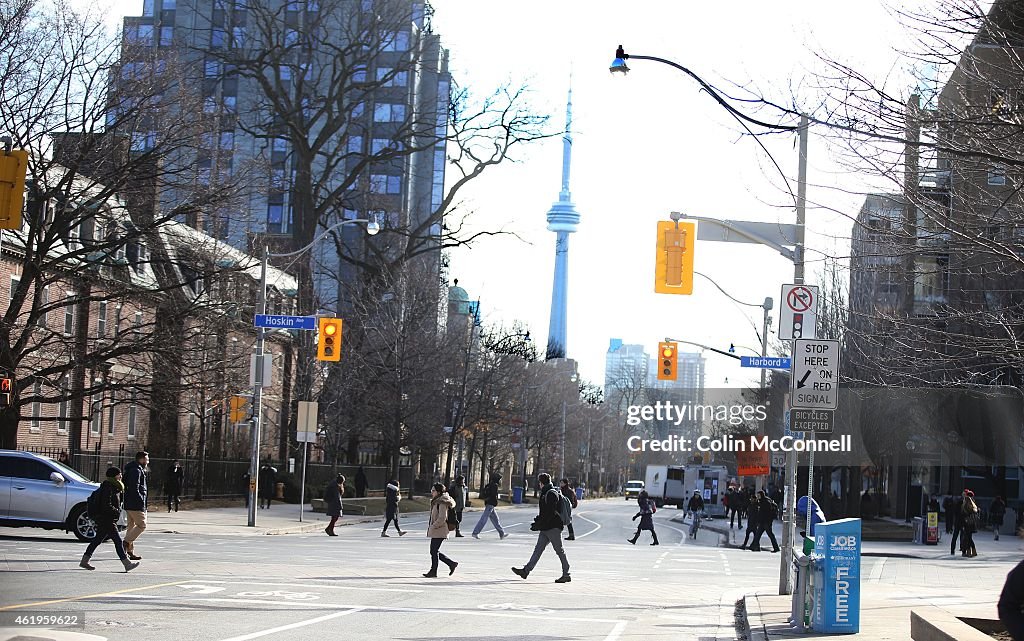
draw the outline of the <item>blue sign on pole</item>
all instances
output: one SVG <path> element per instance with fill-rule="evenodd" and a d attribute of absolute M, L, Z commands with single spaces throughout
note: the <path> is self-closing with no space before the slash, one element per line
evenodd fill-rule
<path fill-rule="evenodd" d="M 791 429 L 791 409 L 787 409 L 784 413 L 784 436 L 787 436 L 797 440 L 800 440 L 804 438 L 804 432 L 793 432 Z"/>
<path fill-rule="evenodd" d="M 770 357 L 740 356 L 741 367 L 768 369 L 791 370 L 791 359 L 787 357 Z"/>
<path fill-rule="evenodd" d="M 812 627 L 816 632 L 829 633 L 859 633 L 860 592 L 861 528 L 861 519 L 850 518 L 820 523 L 815 528 L 815 546 L 813 554 L 814 572 Z"/>
<path fill-rule="evenodd" d="M 316 330 L 316 325 L 317 317 L 313 316 L 300 316 L 270 315 L 256 314 L 254 323 L 255 327 L 296 330 Z"/>

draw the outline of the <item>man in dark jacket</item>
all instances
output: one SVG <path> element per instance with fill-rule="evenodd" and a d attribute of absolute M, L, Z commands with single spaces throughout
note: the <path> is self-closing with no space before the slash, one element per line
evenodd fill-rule
<path fill-rule="evenodd" d="M 560 484 L 559 491 L 569 500 L 573 510 L 574 510 L 578 507 L 578 503 L 575 491 L 569 483 L 568 479 L 562 478 Z M 574 532 L 571 520 L 567 525 L 567 528 L 569 535 L 565 540 L 571 541 L 575 540 Z"/>
<path fill-rule="evenodd" d="M 465 479 L 464 475 L 458 475 L 449 486 L 448 491 L 449 496 L 455 501 L 454 509 L 457 521 L 456 532 L 455 536 L 461 538 L 465 536 L 461 534 L 461 523 L 465 506 L 467 494 Z"/>
<path fill-rule="evenodd" d="M 754 539 L 750 548 L 751 551 L 760 551 L 760 544 L 761 538 L 764 533 L 768 534 L 769 539 L 773 545 L 773 552 L 779 552 L 780 548 L 774 534 L 772 525 L 777 515 L 778 508 L 776 503 L 762 491 L 757 491 L 756 529 L 754 533 Z M 752 517 L 748 514 L 748 519 Z"/>
<path fill-rule="evenodd" d="M 1014 641 L 1024 641 L 1024 561 L 1020 561 L 1009 573 L 998 601 L 997 609 L 1000 621 L 1004 624 Z"/>
<path fill-rule="evenodd" d="M 168 512 L 171 512 L 172 506 L 176 513 L 180 505 L 180 495 L 182 491 L 184 478 L 183 469 L 179 461 L 174 460 L 168 471 L 164 484 L 164 489 L 167 500 Z"/>
<path fill-rule="evenodd" d="M 259 492 L 259 504 L 260 508 L 269 509 L 272 501 L 276 492 L 276 477 L 277 469 L 271 465 L 267 460 L 260 469 L 258 474 Z"/>
<path fill-rule="evenodd" d="M 368 480 L 363 467 L 360 465 L 355 476 L 355 480 L 356 498 L 365 498 L 368 484 Z"/>
<path fill-rule="evenodd" d="M 704 510 L 705 504 L 703 499 L 701 496 L 699 491 L 695 490 L 687 504 L 687 511 L 692 514 L 698 514 Z"/>
<path fill-rule="evenodd" d="M 149 460 L 148 452 L 138 451 L 134 461 L 125 466 L 123 479 L 124 483 L 124 507 L 127 517 L 127 528 L 124 540 L 124 546 L 128 556 L 132 560 L 141 560 L 142 556 L 135 554 L 134 541 L 143 533 L 147 526 L 147 474 L 146 470 Z"/>
<path fill-rule="evenodd" d="M 499 473 L 492 473 L 490 477 L 490 482 L 484 487 L 481 497 L 484 502 L 484 510 L 480 518 L 473 531 L 472 536 L 478 539 L 480 533 L 488 520 L 490 520 L 498 532 L 501 539 L 504 539 L 507 535 L 502 527 L 495 510 L 498 502 L 498 490 L 500 481 L 503 476 Z"/>
<path fill-rule="evenodd" d="M 735 525 L 737 529 L 742 529 L 743 525 L 743 517 L 746 511 L 748 498 L 745 491 L 741 489 L 735 489 L 729 493 L 728 504 L 731 511 L 729 528 L 732 528 L 735 520 Z"/>
<path fill-rule="evenodd" d="M 561 534 L 563 527 L 563 523 L 559 513 L 560 502 L 563 500 L 558 489 L 553 486 L 550 475 L 543 473 L 538 476 L 538 483 L 541 487 L 539 506 L 539 514 L 531 525 L 531 530 L 538 532 L 538 539 L 531 558 L 525 566 L 521 568 L 512 567 L 512 571 L 525 580 L 538 562 L 547 545 L 551 544 L 561 563 L 562 575 L 554 582 L 559 583 L 567 583 L 571 581 L 570 568 L 562 544 Z"/>
<path fill-rule="evenodd" d="M 757 530 L 757 524 L 758 502 L 756 496 L 752 496 L 749 492 L 744 492 L 744 503 L 747 520 L 747 524 L 745 533 L 745 537 L 740 549 L 746 549 L 749 541 L 754 535 Z"/>
<path fill-rule="evenodd" d="M 118 555 L 126 572 L 130 571 L 140 565 L 137 561 L 133 563 L 129 560 L 118 530 L 117 524 L 121 513 L 125 488 L 121 472 L 117 467 L 109 467 L 106 473 L 106 478 L 99 488 L 99 514 L 88 513 L 96 525 L 96 533 L 86 550 L 80 562 L 80 567 L 89 570 L 96 569 L 90 563 L 91 557 L 99 545 L 109 538 L 113 540 Z"/>
<path fill-rule="evenodd" d="M 388 538 L 387 530 L 392 520 L 399 535 L 403 537 L 406 532 L 400 529 L 398 517 L 399 515 L 399 503 L 401 499 L 399 480 L 393 479 L 386 487 L 386 504 L 385 523 L 380 537 Z"/>
<path fill-rule="evenodd" d="M 991 504 L 989 508 L 989 520 L 994 532 L 994 540 L 999 541 L 999 534 L 1004 522 L 1006 509 L 1006 505 L 1001 496 L 996 496 Z"/>
<path fill-rule="evenodd" d="M 955 554 L 957 541 L 961 533 L 963 526 L 962 510 L 963 502 L 963 494 L 953 501 L 953 530 L 950 539 L 950 555 Z M 947 519 L 949 518 L 947 512 Z"/>

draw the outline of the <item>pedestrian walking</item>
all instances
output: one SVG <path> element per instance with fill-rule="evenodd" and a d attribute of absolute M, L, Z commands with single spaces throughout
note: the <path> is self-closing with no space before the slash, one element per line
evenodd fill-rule
<path fill-rule="evenodd" d="M 337 536 L 334 530 L 336 524 L 343 512 L 343 500 L 346 477 L 339 473 L 332 482 L 328 483 L 325 489 L 324 496 L 325 509 L 327 516 L 331 517 L 330 524 L 324 529 L 328 536 Z"/>
<path fill-rule="evenodd" d="M 449 575 L 453 574 L 459 563 L 440 553 L 441 544 L 447 539 L 450 532 L 454 528 L 450 526 L 449 517 L 449 511 L 455 508 L 455 501 L 450 497 L 441 483 L 434 483 L 431 492 L 430 514 L 428 523 L 427 536 L 430 540 L 431 567 L 428 573 L 422 574 L 426 578 L 436 578 L 439 559 L 449 567 Z"/>
<path fill-rule="evenodd" d="M 687 509 L 688 513 L 696 515 L 703 511 L 705 507 L 704 501 L 699 491 L 695 490 L 687 504 Z"/>
<path fill-rule="evenodd" d="M 757 528 L 757 519 L 758 501 L 756 496 L 745 493 L 746 495 L 744 504 L 746 509 L 747 524 L 745 533 L 745 537 L 740 549 L 747 549 L 748 540 L 753 539 Z"/>
<path fill-rule="evenodd" d="M 112 539 L 118 556 L 121 561 L 126 572 L 139 567 L 139 563 L 130 561 L 120 535 L 117 524 L 122 510 L 125 491 L 121 470 L 116 467 L 110 467 L 106 472 L 106 477 L 99 487 L 98 503 L 96 513 L 90 511 L 89 515 L 96 524 L 96 534 L 86 549 L 80 562 L 80 567 L 89 570 L 96 569 L 90 563 L 91 558 L 98 546 L 108 539 Z"/>
<path fill-rule="evenodd" d="M 961 548 L 962 556 L 970 558 L 976 557 L 977 553 L 973 536 L 975 532 L 979 529 L 980 521 L 980 511 L 974 499 L 974 493 L 970 490 L 965 490 L 961 508 L 962 516 L 962 529 Z"/>
<path fill-rule="evenodd" d="M 361 498 L 366 496 L 368 481 L 363 466 L 360 465 L 355 476 L 355 481 L 356 497 Z"/>
<path fill-rule="evenodd" d="M 1024 561 L 1020 561 L 1008 574 L 997 605 L 999 619 L 1005 626 L 1013 641 L 1024 641 Z"/>
<path fill-rule="evenodd" d="M 945 530 L 947 534 L 952 534 L 956 518 L 955 513 L 955 501 L 953 496 L 947 495 L 942 502 L 942 506 L 944 514 Z"/>
<path fill-rule="evenodd" d="M 763 533 L 767 533 L 770 540 L 773 546 L 773 553 L 781 551 L 773 531 L 773 522 L 778 514 L 778 509 L 777 504 L 762 491 L 757 491 L 757 508 L 756 519 L 757 523 L 753 541 L 750 547 L 750 551 L 760 551 L 760 543 Z"/>
<path fill-rule="evenodd" d="M 658 538 L 654 528 L 653 519 L 653 514 L 656 513 L 656 507 L 653 500 L 649 498 L 649 496 L 646 490 L 642 490 L 638 496 L 639 512 L 633 517 L 633 521 L 640 517 L 640 522 L 632 539 L 627 539 L 631 544 L 635 545 L 642 531 L 646 530 L 651 532 L 653 539 L 652 546 L 659 545 Z"/>
<path fill-rule="evenodd" d="M 399 535 L 403 537 L 406 532 L 401 530 L 399 523 L 399 503 L 401 499 L 400 485 L 398 480 L 392 480 L 386 487 L 386 520 L 380 537 L 388 538 L 387 529 L 392 520 Z"/>
<path fill-rule="evenodd" d="M 743 489 L 734 490 L 729 499 L 729 506 L 732 512 L 730 519 L 730 523 L 729 527 L 732 528 L 735 520 L 735 527 L 742 530 L 743 524 L 743 517 L 746 511 L 749 497 Z"/>
<path fill-rule="evenodd" d="M 248 509 L 250 505 L 250 484 L 251 474 L 247 471 L 241 476 L 242 490 L 244 494 L 245 500 L 245 507 Z"/>
<path fill-rule="evenodd" d="M 167 500 L 168 512 L 171 512 L 172 504 L 176 513 L 180 504 L 180 495 L 182 491 L 184 478 L 183 468 L 178 460 L 174 460 L 168 471 L 164 484 L 164 490 Z"/>
<path fill-rule="evenodd" d="M 989 522 L 993 529 L 994 533 L 994 540 L 998 541 L 1001 527 L 1003 526 L 1006 508 L 1006 504 L 1001 496 L 996 496 L 989 508 Z"/>
<path fill-rule="evenodd" d="M 144 451 L 138 451 L 135 456 L 135 460 L 126 465 L 123 477 L 124 493 L 123 506 L 127 516 L 127 528 L 124 540 L 124 547 L 130 560 L 137 561 L 142 559 L 141 555 L 135 554 L 135 542 L 147 528 L 147 467 L 149 463 L 149 453 Z"/>
<path fill-rule="evenodd" d="M 550 475 L 543 473 L 538 476 L 538 483 L 541 487 L 539 498 L 539 513 L 531 525 L 531 531 L 538 531 L 538 538 L 532 556 L 526 565 L 521 568 L 512 567 L 511 571 L 525 580 L 536 566 L 548 543 L 552 546 L 561 563 L 562 575 L 554 582 L 559 583 L 566 583 L 571 582 L 570 567 L 562 545 L 561 532 L 563 528 L 563 521 L 561 515 L 561 501 L 565 500 L 561 495 L 560 491 L 553 486 Z"/>
<path fill-rule="evenodd" d="M 573 510 L 575 510 L 578 506 L 578 502 L 575 491 L 570 484 L 568 480 L 563 478 L 560 483 L 560 491 L 569 501 Z M 574 531 L 571 519 L 570 522 L 566 525 L 569 535 L 565 540 L 570 541 L 575 541 Z"/>
<path fill-rule="evenodd" d="M 484 500 L 484 510 L 473 531 L 472 536 L 478 539 L 480 533 L 488 520 L 489 519 L 499 534 L 501 540 L 508 536 L 502 527 L 496 511 L 496 507 L 498 502 L 498 490 L 502 475 L 499 473 L 492 473 L 488 484 L 484 487 L 481 498 Z"/>
<path fill-rule="evenodd" d="M 259 504 L 261 509 L 270 509 L 271 503 L 276 492 L 276 479 L 277 469 L 271 465 L 269 461 L 265 461 L 259 472 L 258 480 L 259 484 Z"/>
<path fill-rule="evenodd" d="M 963 515 L 962 510 L 963 500 L 969 490 L 964 490 L 963 494 L 953 502 L 953 530 L 951 535 L 950 554 L 954 556 L 958 538 L 961 534 L 963 526 Z"/>
<path fill-rule="evenodd" d="M 465 536 L 461 534 L 461 524 L 467 496 L 467 489 L 464 475 L 458 475 L 450 485 L 448 491 L 449 496 L 455 501 L 454 509 L 457 522 L 455 533 L 456 538 L 462 538 Z"/>

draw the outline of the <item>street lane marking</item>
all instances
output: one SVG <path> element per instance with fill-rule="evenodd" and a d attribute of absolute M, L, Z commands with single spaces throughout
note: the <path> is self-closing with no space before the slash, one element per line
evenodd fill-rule
<path fill-rule="evenodd" d="M 0 607 L 0 611 L 4 611 L 27 608 L 32 608 L 87 599 L 106 597 L 119 595 L 134 592 L 178 585 L 191 582 L 190 580 L 172 582 L 157 584 L 135 588 L 131 588 L 109 592 L 101 593 L 30 603 L 13 605 Z"/>
<path fill-rule="evenodd" d="M 606 636 L 604 641 L 615 641 L 619 638 L 626 627 L 627 623 L 626 621 L 619 621 L 608 635 Z"/>
<path fill-rule="evenodd" d="M 379 588 L 363 586 L 323 585 L 308 583 L 304 584 L 298 583 L 264 582 L 244 581 L 210 580 L 203 583 L 238 585 L 247 585 L 279 587 L 316 588 L 348 590 L 356 590 L 407 593 L 421 593 L 425 590 L 390 588 Z"/>
<path fill-rule="evenodd" d="M 577 539 L 583 538 L 598 531 L 602 526 L 598 523 L 585 517 L 583 517 L 581 512 L 578 516 L 583 520 L 593 524 L 597 527 L 596 528 L 583 534 L 576 536 L 576 540 Z"/>
<path fill-rule="evenodd" d="M 869 578 L 869 582 L 880 582 L 887 559 L 885 557 L 877 560 L 872 568 Z"/>
<path fill-rule="evenodd" d="M 361 611 L 361 608 L 354 608 L 344 611 L 318 617 L 262 631 L 241 636 L 232 637 L 223 641 L 247 641 L 261 637 L 318 623 L 338 618 Z"/>

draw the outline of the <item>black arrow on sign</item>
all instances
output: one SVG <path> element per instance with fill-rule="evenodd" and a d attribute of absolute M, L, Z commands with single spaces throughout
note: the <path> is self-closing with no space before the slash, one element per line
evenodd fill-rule
<path fill-rule="evenodd" d="M 811 373 L 809 369 L 797 383 L 797 389 L 805 387 L 806 381 Z"/>

